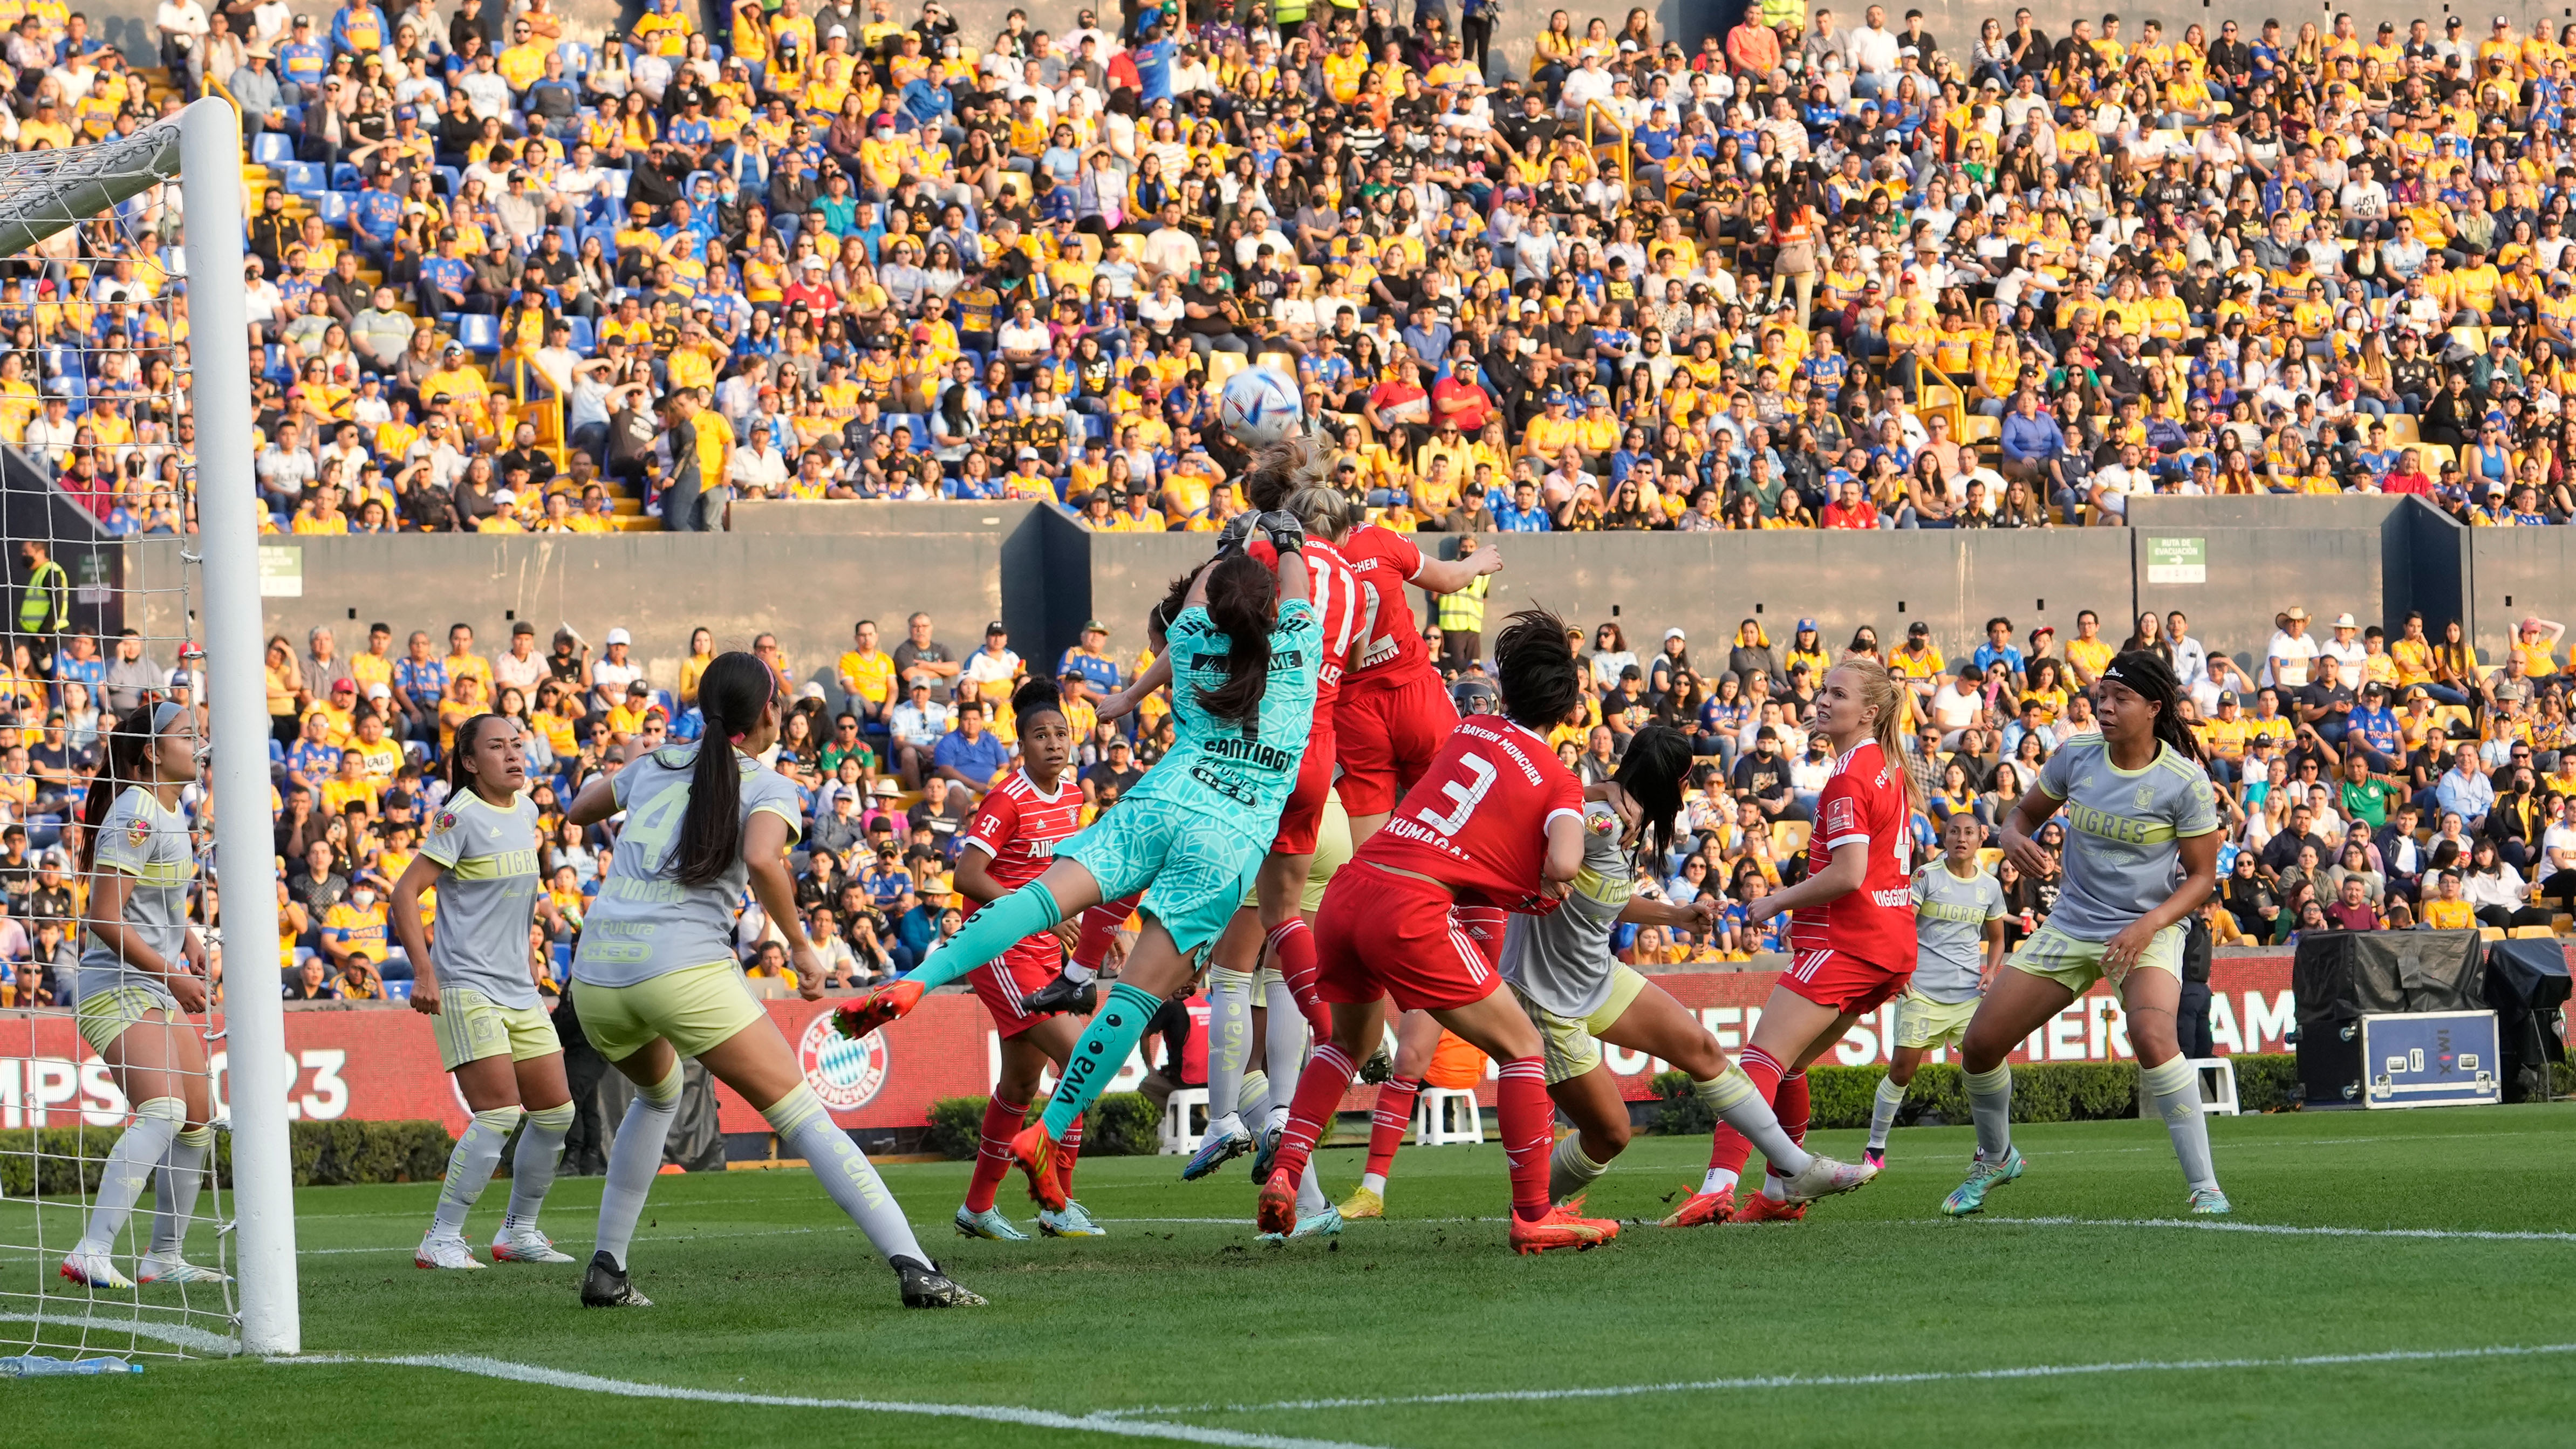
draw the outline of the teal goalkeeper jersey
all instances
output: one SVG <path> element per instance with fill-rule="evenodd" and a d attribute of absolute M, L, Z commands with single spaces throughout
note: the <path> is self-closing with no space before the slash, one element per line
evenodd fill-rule
<path fill-rule="evenodd" d="M 1314 612 L 1305 601 L 1285 601 L 1270 637 L 1269 678 L 1256 723 L 1249 730 L 1211 717 L 1199 700 L 1201 693 L 1224 685 L 1230 641 L 1202 607 L 1185 610 L 1167 631 L 1177 743 L 1128 795 L 1126 801 L 1148 800 L 1229 821 L 1240 821 L 1259 832 L 1271 832 L 1295 782 L 1311 729 L 1316 688 L 1319 629 Z"/>

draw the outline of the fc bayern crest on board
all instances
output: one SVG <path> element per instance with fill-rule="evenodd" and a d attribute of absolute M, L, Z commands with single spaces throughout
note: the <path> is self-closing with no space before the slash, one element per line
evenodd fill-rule
<path fill-rule="evenodd" d="M 872 1032 L 857 1041 L 842 1037 L 834 1027 L 834 1012 L 828 1009 L 815 1015 L 803 1031 L 799 1042 L 799 1066 L 808 1085 L 830 1111 L 845 1112 L 861 1109 L 875 1098 L 887 1080 L 890 1058 L 882 1032 Z"/>

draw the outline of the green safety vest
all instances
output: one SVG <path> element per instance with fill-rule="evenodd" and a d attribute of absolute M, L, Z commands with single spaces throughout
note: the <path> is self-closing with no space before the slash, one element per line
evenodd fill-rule
<path fill-rule="evenodd" d="M 68 626 L 67 608 L 68 574 L 60 564 L 49 559 L 37 567 L 27 584 L 18 610 L 17 627 L 22 634 L 43 634 L 59 632 Z"/>
<path fill-rule="evenodd" d="M 1285 38 L 1293 27 L 1302 24 L 1307 18 L 1308 0 L 1281 0 L 1273 9 L 1272 19 L 1274 26 Z"/>
<path fill-rule="evenodd" d="M 1452 593 L 1436 596 L 1436 624 L 1445 633 L 1482 633 L 1489 577 L 1480 575 L 1470 581 L 1466 587 Z"/>

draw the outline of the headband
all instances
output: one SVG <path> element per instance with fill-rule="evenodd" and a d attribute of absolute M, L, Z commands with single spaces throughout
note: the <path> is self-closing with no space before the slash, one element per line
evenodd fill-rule
<path fill-rule="evenodd" d="M 154 707 L 150 731 L 151 735 L 156 738 L 166 730 L 172 722 L 186 712 L 186 707 L 174 702 L 162 701 Z"/>

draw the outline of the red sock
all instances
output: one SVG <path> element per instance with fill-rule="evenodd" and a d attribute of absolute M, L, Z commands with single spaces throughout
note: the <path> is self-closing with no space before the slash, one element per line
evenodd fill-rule
<path fill-rule="evenodd" d="M 1774 1096 L 1774 1108 L 1784 1132 L 1793 1144 L 1802 1145 L 1811 1120 L 1811 1100 L 1807 1074 L 1801 1069 L 1781 1077 Z M 1767 1166 L 1767 1174 L 1774 1176 L 1785 1176 L 1776 1163 Z"/>
<path fill-rule="evenodd" d="M 1067 1197 L 1071 1197 L 1071 1184 L 1081 1145 L 1083 1133 L 1082 1121 L 1077 1118 L 1062 1139 L 1058 1141 L 1052 1161 L 1054 1174 L 1060 1191 Z"/>
<path fill-rule="evenodd" d="M 1285 1170 L 1293 1182 L 1301 1176 L 1326 1121 L 1333 1114 L 1354 1073 L 1353 1063 L 1330 1040 L 1320 1043 L 1300 1075 L 1292 1099 L 1291 1115 L 1274 1160 L 1274 1171 Z"/>
<path fill-rule="evenodd" d="M 1548 1190 L 1554 1106 L 1545 1089 L 1543 1057 L 1533 1056 L 1506 1062 L 1499 1067 L 1497 1098 L 1500 1135 L 1509 1162 L 1514 1216 L 1523 1221 L 1538 1221 L 1551 1211 Z"/>
<path fill-rule="evenodd" d="M 1422 1084 L 1418 1078 L 1392 1077 L 1381 1086 L 1374 1112 L 1365 1172 L 1383 1177 L 1391 1171 L 1391 1164 L 1409 1127 L 1415 1102 Z"/>
<path fill-rule="evenodd" d="M 1761 1048 L 1747 1045 L 1738 1055 L 1738 1064 L 1764 1101 L 1774 1101 L 1783 1078 L 1782 1065 Z M 1709 1165 L 1711 1169 L 1740 1173 L 1750 1150 L 1750 1142 L 1722 1120 L 1715 1128 Z"/>
<path fill-rule="evenodd" d="M 1011 1104 L 996 1096 L 989 1099 L 981 1124 L 978 1149 L 964 1206 L 970 1211 L 979 1213 L 993 1208 L 997 1187 L 1013 1165 L 1010 1149 L 1011 1140 L 1021 1129 L 1027 1109 L 1026 1104 Z"/>
<path fill-rule="evenodd" d="M 1131 896 L 1124 899 L 1090 907 L 1077 917 L 1080 924 L 1080 937 L 1072 958 L 1075 963 L 1095 971 L 1104 963 L 1120 931 L 1133 914 L 1139 897 Z"/>
<path fill-rule="evenodd" d="M 1319 1041 L 1330 1037 L 1332 1029 L 1330 1012 L 1317 995 L 1318 963 L 1313 937 L 1302 916 L 1293 916 L 1270 932 L 1267 943 L 1282 977 Z"/>

